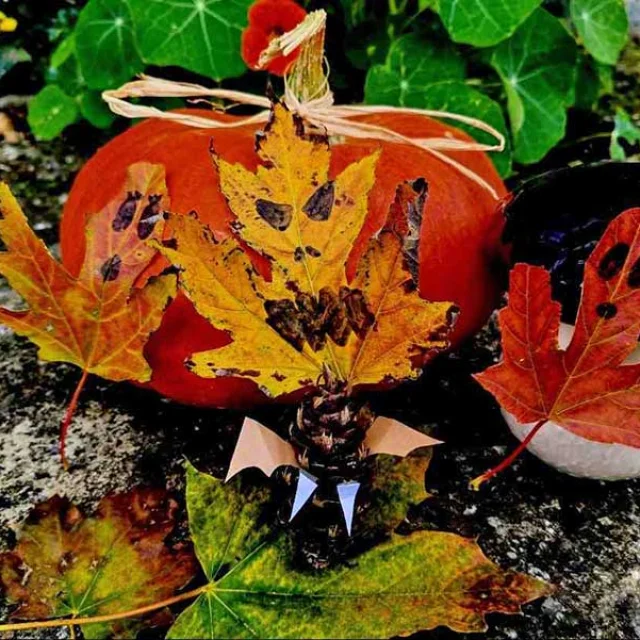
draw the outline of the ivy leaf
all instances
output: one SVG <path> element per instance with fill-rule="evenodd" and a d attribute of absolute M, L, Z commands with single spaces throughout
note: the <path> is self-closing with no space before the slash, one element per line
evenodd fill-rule
<path fill-rule="evenodd" d="M 605 64 L 614 65 L 628 39 L 629 29 L 629 24 L 624 0 L 571 0 L 570 7 L 571 18 L 587 50 L 597 60 Z"/>
<path fill-rule="evenodd" d="M 180 66 L 188 70 L 219 80 L 239 75 L 245 71 L 246 67 L 240 55 L 241 33 L 247 23 L 247 11 L 253 0 L 198 0 L 187 2 L 176 0 L 128 0 L 137 26 L 137 36 L 140 53 L 147 64 Z"/>
<path fill-rule="evenodd" d="M 95 517 L 87 518 L 67 500 L 57 496 L 36 507 L 22 528 L 16 548 L 11 552 L 0 555 L 0 584 L 10 604 L 17 605 L 12 614 L 12 619 L 31 620 L 68 617 L 72 618 L 104 615 L 127 611 L 167 598 L 190 581 L 196 572 L 195 560 L 190 549 L 184 546 L 171 546 L 165 541 L 174 528 L 177 504 L 162 490 L 136 489 L 128 493 L 104 498 L 100 503 Z M 98 623 L 82 626 L 83 636 L 89 640 L 113 637 L 134 637 L 141 623 L 132 619 L 108 623 Z"/>
<path fill-rule="evenodd" d="M 503 361 L 475 377 L 482 386 L 494 395 L 503 407 L 524 424 L 551 421 L 579 436 L 598 442 L 617 443 L 640 449 L 640 365 L 624 362 L 636 348 L 640 329 L 640 208 L 627 210 L 612 221 L 585 265 L 582 296 L 573 336 L 566 350 L 559 349 L 558 338 L 561 312 L 559 303 L 551 299 L 550 275 L 544 268 L 518 263 L 511 272 L 508 306 L 500 312 L 499 320 L 502 333 Z"/>
<path fill-rule="evenodd" d="M 514 157 L 517 161 L 526 164 L 538 161 L 564 136 L 566 125 L 566 109 L 574 100 L 577 48 L 574 41 L 560 22 L 544 10 L 537 10 L 508 41 L 501 43 L 492 54 L 491 63 L 501 77 L 507 96 L 508 110 L 513 135 Z"/>
<path fill-rule="evenodd" d="M 76 101 L 56 85 L 48 85 L 29 101 L 27 120 L 30 127 L 34 134 L 39 140 L 46 141 L 54 139 L 68 126 L 77 121 L 79 110 Z"/>
<path fill-rule="evenodd" d="M 624 110 L 619 109 L 616 114 L 614 121 L 614 129 L 611 136 L 610 149 L 610 157 L 615 160 L 625 160 L 627 157 L 627 153 L 621 142 L 624 141 L 630 145 L 640 145 L 640 127 L 634 124 L 629 115 Z"/>
<path fill-rule="evenodd" d="M 202 637 L 267 638 L 386 638 L 444 625 L 461 632 L 486 631 L 485 613 L 498 611 L 516 614 L 521 604 L 549 593 L 549 587 L 536 579 L 509 571 L 503 572 L 486 558 L 474 542 L 449 533 L 419 532 L 407 537 L 397 536 L 361 556 L 351 565 L 316 574 L 296 572 L 291 566 L 288 540 L 283 534 L 267 536 L 259 520 L 266 498 L 255 490 L 249 495 L 239 492 L 233 483 L 226 484 L 187 466 L 187 503 L 191 532 L 197 554 L 210 581 L 210 588 L 182 613 L 167 635 L 171 639 Z"/>
<path fill-rule="evenodd" d="M 129 80 L 143 69 L 143 64 L 136 47 L 132 17 L 127 0 L 90 0 L 81 12 L 75 30 L 76 52 L 82 73 L 90 89 L 101 90 L 118 86 Z"/>
<path fill-rule="evenodd" d="M 367 74 L 365 86 L 365 102 L 372 104 L 386 104 L 396 106 L 418 106 L 432 83 L 451 81 L 463 81 L 465 76 L 465 62 L 452 46 L 437 44 L 416 34 L 410 34 L 397 39 L 391 46 L 385 65 L 374 65 Z"/>
<path fill-rule="evenodd" d="M 541 4 L 541 0 L 510 0 L 506 2 L 502 0 L 439 0 L 438 7 L 439 14 L 452 39 L 457 42 L 483 47 L 495 45 L 512 35 L 515 31 L 532 13 Z"/>

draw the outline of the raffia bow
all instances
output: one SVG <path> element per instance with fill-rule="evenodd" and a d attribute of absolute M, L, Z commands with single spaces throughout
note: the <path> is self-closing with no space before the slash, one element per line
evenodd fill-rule
<path fill-rule="evenodd" d="M 443 152 L 448 151 L 504 151 L 506 139 L 500 132 L 482 120 L 445 111 L 386 106 L 362 105 L 335 105 L 323 64 L 323 51 L 326 14 L 323 10 L 311 12 L 304 21 L 294 29 L 273 40 L 260 57 L 260 65 L 264 66 L 277 55 L 287 55 L 301 46 L 301 56 L 291 72 L 285 76 L 285 92 L 283 98 L 285 105 L 312 125 L 325 130 L 331 136 L 370 139 L 410 145 L 424 150 L 450 166 L 486 190 L 497 200 L 499 196 L 494 188 L 478 174 Z M 126 84 L 118 89 L 103 92 L 103 98 L 114 113 L 129 118 L 152 118 L 168 120 L 192 127 L 207 129 L 228 129 L 267 122 L 269 118 L 271 103 L 269 98 L 244 92 L 217 88 L 207 88 L 200 85 L 171 81 L 143 75 L 140 79 Z M 420 137 L 406 136 L 386 127 L 370 124 L 356 119 L 359 115 L 394 114 L 414 114 L 433 118 L 446 119 L 468 125 L 492 135 L 496 141 L 493 145 L 458 139 L 451 135 L 443 137 Z M 219 121 L 187 113 L 166 112 L 151 106 L 129 103 L 128 98 L 171 97 L 203 100 L 212 98 L 230 103 L 226 106 L 210 103 L 214 111 L 223 112 L 236 105 L 254 106 L 263 110 L 251 116 L 237 118 L 232 121 Z M 320 55 L 320 67 L 312 60 Z M 310 77 L 309 69 L 316 71 L 316 78 Z"/>

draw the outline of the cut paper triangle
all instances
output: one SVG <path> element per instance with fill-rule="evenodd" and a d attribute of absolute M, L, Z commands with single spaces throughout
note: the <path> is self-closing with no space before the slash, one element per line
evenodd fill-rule
<path fill-rule="evenodd" d="M 364 443 L 368 450 L 368 455 L 387 454 L 404 457 L 417 448 L 437 445 L 442 443 L 396 420 L 385 417 L 377 417 L 367 433 Z"/>
<path fill-rule="evenodd" d="M 344 517 L 347 530 L 349 537 L 351 534 L 355 508 L 355 502 L 358 491 L 360 487 L 360 483 L 356 482 L 348 482 L 337 485 L 337 490 L 339 499 Z"/>
<path fill-rule="evenodd" d="M 292 510 L 289 520 L 290 523 L 293 519 L 312 496 L 317 488 L 318 484 L 315 477 L 300 468 Z"/>
<path fill-rule="evenodd" d="M 238 473 L 246 468 L 255 467 L 260 469 L 269 477 L 278 466 L 288 465 L 299 468 L 299 464 L 292 446 L 268 428 L 249 418 L 245 418 L 229 467 L 225 482 L 229 480 Z"/>

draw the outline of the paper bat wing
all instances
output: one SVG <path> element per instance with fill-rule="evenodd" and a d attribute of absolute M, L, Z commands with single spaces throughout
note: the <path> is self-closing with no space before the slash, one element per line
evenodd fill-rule
<path fill-rule="evenodd" d="M 378 417 L 368 431 L 364 443 L 370 451 L 368 455 L 387 454 L 405 457 L 417 448 L 441 444 L 441 442 L 430 437 L 393 419 L 385 417 Z"/>
<path fill-rule="evenodd" d="M 292 446 L 268 428 L 249 418 L 245 418 L 229 467 L 225 481 L 229 480 L 239 472 L 247 468 L 256 467 L 263 471 L 269 477 L 278 466 L 289 465 L 299 468 L 299 464 Z"/>

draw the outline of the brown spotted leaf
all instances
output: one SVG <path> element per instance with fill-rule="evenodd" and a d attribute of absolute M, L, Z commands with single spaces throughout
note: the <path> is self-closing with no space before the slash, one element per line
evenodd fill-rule
<path fill-rule="evenodd" d="M 194 557 L 189 547 L 168 545 L 167 538 L 174 528 L 176 504 L 164 491 L 139 489 L 124 494 L 111 496 L 102 500 L 94 517 L 87 518 L 64 498 L 55 497 L 35 508 L 21 530 L 16 548 L 11 552 L 0 555 L 0 586 L 13 610 L 12 619 L 21 620 L 90 617 L 128 611 L 166 599 L 188 583 L 196 573 Z M 138 621 L 125 621 L 85 625 L 83 629 L 84 638 L 134 637 Z"/>
<path fill-rule="evenodd" d="M 246 255 L 233 238 L 228 237 L 220 241 L 194 218 L 189 216 L 170 216 L 171 228 L 176 240 L 176 249 L 156 243 L 157 248 L 181 271 L 181 286 L 193 302 L 198 312 L 218 328 L 226 330 L 233 336 L 233 342 L 224 348 L 194 354 L 188 364 L 201 377 L 239 376 L 254 380 L 267 395 L 279 395 L 313 384 L 322 372 L 322 354 L 315 354 L 306 344 L 297 350 L 267 322 L 268 316 L 260 290 L 270 286 L 258 276 Z"/>
<path fill-rule="evenodd" d="M 228 331 L 234 342 L 225 347 L 191 355 L 190 366 L 199 377 L 239 376 L 253 380 L 267 395 L 278 396 L 315 384 L 328 368 L 332 376 L 352 386 L 400 381 L 420 375 L 422 365 L 437 351 L 448 346 L 448 335 L 455 318 L 455 307 L 449 302 L 432 303 L 420 298 L 417 285 L 418 243 L 428 187 L 423 179 L 400 185 L 385 227 L 372 239 L 353 282 L 347 283 L 344 266 L 367 213 L 367 197 L 374 175 L 375 155 L 348 166 L 332 183 L 326 183 L 331 152 L 326 141 L 304 134 L 302 122 L 281 105 L 276 105 L 265 134 L 259 138 L 259 154 L 265 163 L 254 174 L 240 165 L 231 165 L 218 158 L 222 187 L 236 216 L 234 231 L 255 250 L 263 250 L 272 258 L 270 279 L 260 277 L 234 237 L 219 240 L 193 218 L 171 217 L 174 247 L 153 243 L 181 272 L 181 284 L 200 314 L 215 326 Z"/>
<path fill-rule="evenodd" d="M 221 188 L 236 219 L 232 227 L 239 237 L 253 248 L 279 263 L 286 273 L 286 279 L 295 283 L 304 290 L 316 295 L 324 286 L 336 290 L 345 283 L 345 264 L 367 214 L 369 192 L 374 182 L 374 173 L 379 153 L 375 153 L 349 166 L 333 180 L 329 180 L 330 148 L 326 137 L 306 134 L 303 121 L 281 104 L 275 104 L 270 122 L 258 140 L 258 154 L 263 163 L 254 174 L 239 164 L 231 164 L 214 154 L 220 177 Z"/>
<path fill-rule="evenodd" d="M 543 268 L 524 264 L 517 264 L 511 272 L 508 306 L 500 312 L 499 319 L 502 334 L 503 360 L 475 378 L 496 397 L 503 407 L 523 423 L 538 423 L 550 420 L 580 436 L 595 441 L 640 447 L 640 365 L 624 362 L 637 347 L 640 330 L 640 209 L 629 209 L 613 220 L 586 263 L 581 303 L 576 321 L 576 330 L 566 351 L 559 349 L 560 305 L 551 298 L 550 276 Z"/>
<path fill-rule="evenodd" d="M 0 253 L 0 272 L 29 307 L 23 311 L 0 310 L 0 322 L 39 345 L 39 356 L 44 360 L 69 362 L 88 372 L 113 380 L 148 381 L 152 372 L 142 353 L 149 334 L 159 326 L 165 306 L 175 291 L 175 276 L 165 276 L 154 279 L 141 290 L 133 287 L 157 251 L 141 240 L 161 236 L 163 226 L 162 209 L 168 203 L 163 166 L 142 163 L 131 167 L 121 197 L 90 218 L 87 229 L 87 250 L 79 278 L 72 277 L 52 256 L 30 228 L 17 202 L 6 185 L 0 183 L 0 237 L 7 250 Z"/>
<path fill-rule="evenodd" d="M 272 534 L 263 526 L 261 516 L 267 497 L 256 489 L 240 492 L 236 487 L 199 472 L 189 465 L 187 472 L 187 501 L 192 539 L 211 587 L 182 613 L 168 634 L 168 638 L 384 638 L 407 635 L 443 625 L 460 632 L 480 632 L 486 630 L 485 614 L 493 612 L 518 613 L 522 604 L 551 592 L 549 585 L 526 575 L 501 569 L 484 556 L 476 542 L 450 533 L 423 531 L 407 536 L 396 536 L 341 567 L 320 573 L 298 572 L 291 566 L 289 543 L 285 536 Z"/>

